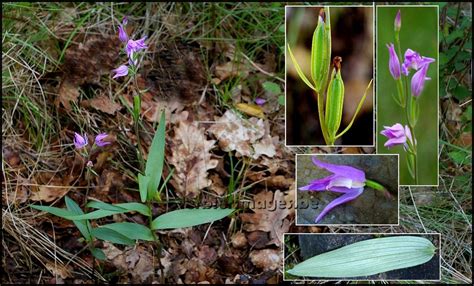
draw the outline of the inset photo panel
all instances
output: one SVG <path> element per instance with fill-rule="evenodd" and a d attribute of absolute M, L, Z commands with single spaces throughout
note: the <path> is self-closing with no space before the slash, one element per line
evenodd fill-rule
<path fill-rule="evenodd" d="M 296 156 L 296 226 L 318 225 L 399 225 L 398 160 L 398 155 L 353 155 L 343 154 L 310 155 L 302 154 Z"/>
<path fill-rule="evenodd" d="M 438 65 L 439 61 L 438 44 L 438 6 L 377 6 L 377 71 L 376 75 L 377 81 L 376 87 L 377 101 L 377 153 L 384 154 L 400 154 L 400 185 L 437 186 L 439 169 L 438 156 L 439 127 L 438 114 L 439 101 L 438 88 Z"/>
<path fill-rule="evenodd" d="M 441 235 L 437 233 L 418 234 L 404 233 L 391 234 L 381 233 L 362 233 L 358 234 L 338 233 L 322 233 L 318 234 L 304 233 L 285 233 L 283 237 L 284 241 L 284 281 L 349 280 L 396 281 L 415 280 L 440 281 L 440 263 Z"/>
<path fill-rule="evenodd" d="M 285 6 L 285 46 L 286 84 L 285 88 L 286 102 L 286 146 L 375 146 L 375 128 L 373 87 L 374 75 L 374 6 Z"/>

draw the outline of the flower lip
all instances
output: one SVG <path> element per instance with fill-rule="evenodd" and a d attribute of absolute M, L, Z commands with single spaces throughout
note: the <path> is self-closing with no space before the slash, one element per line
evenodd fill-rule
<path fill-rule="evenodd" d="M 80 149 L 84 147 L 88 144 L 87 134 L 81 135 L 76 132 L 74 134 L 74 144 L 76 148 L 76 149 Z"/>

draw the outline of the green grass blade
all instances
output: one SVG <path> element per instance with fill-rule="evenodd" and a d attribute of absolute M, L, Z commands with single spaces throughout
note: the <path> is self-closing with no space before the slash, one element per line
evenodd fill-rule
<path fill-rule="evenodd" d="M 150 229 L 145 226 L 139 224 L 127 222 L 122 222 L 120 223 L 113 223 L 101 226 L 100 228 L 107 228 L 112 230 L 130 239 L 135 240 L 139 240 L 154 241 L 153 235 Z"/>
<path fill-rule="evenodd" d="M 316 89 L 310 82 L 306 77 L 302 71 L 293 54 L 289 45 L 288 44 L 288 49 L 290 56 L 291 59 L 299 76 L 303 81 L 308 86 L 315 91 L 316 91 Z"/>
<path fill-rule="evenodd" d="M 200 208 L 198 209 L 185 209 L 172 211 L 162 215 L 153 220 L 152 225 L 152 230 L 168 229 L 189 227 L 207 223 L 214 221 L 219 220 L 231 214 L 235 209 L 204 209 Z"/>
<path fill-rule="evenodd" d="M 165 140 L 166 126 L 165 117 L 165 113 L 163 110 L 160 118 L 160 122 L 152 142 L 147 160 L 145 171 L 145 176 L 150 178 L 147 189 L 148 191 L 147 200 L 151 201 L 154 197 L 160 183 L 163 167 L 164 162 Z"/>
<path fill-rule="evenodd" d="M 329 278 L 334 278 L 355 277 L 372 275 L 392 270 L 405 268 L 423 264 L 431 260 L 435 253 L 435 248 L 431 241 L 423 237 L 411 236 L 395 236 L 389 237 L 370 239 L 354 243 L 313 257 L 296 265 L 290 270 L 286 271 L 292 275 L 299 276 Z"/>

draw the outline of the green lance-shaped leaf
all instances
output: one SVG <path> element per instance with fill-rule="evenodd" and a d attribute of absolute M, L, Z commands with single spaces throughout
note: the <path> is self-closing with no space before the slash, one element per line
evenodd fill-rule
<path fill-rule="evenodd" d="M 335 137 L 340 125 L 342 118 L 342 114 L 344 99 L 344 84 L 341 75 L 341 61 L 342 61 L 340 57 L 335 57 L 334 62 L 334 69 L 332 73 L 327 92 L 326 106 L 325 113 L 325 122 L 328 135 L 329 144 L 331 145 L 334 144 Z"/>
<path fill-rule="evenodd" d="M 73 221 L 73 222 L 79 230 L 87 242 L 92 242 L 93 238 L 90 231 L 93 228 L 88 220 L 75 220 L 77 221 Z M 78 204 L 67 196 L 65 196 L 65 201 L 67 210 L 72 212 L 77 215 L 80 215 L 84 214 L 84 213 Z"/>
<path fill-rule="evenodd" d="M 297 276 L 337 278 L 366 276 L 381 273 L 392 270 L 406 268 L 423 264 L 431 260 L 435 253 L 436 247 L 427 239 L 422 237 L 412 236 L 395 236 L 389 237 L 371 239 L 358 242 L 315 256 L 303 262 L 296 265 L 291 269 L 287 271 L 289 274 Z"/>
<path fill-rule="evenodd" d="M 199 208 L 197 209 L 184 209 L 172 211 L 164 214 L 156 218 L 152 223 L 152 229 L 155 230 L 165 229 L 180 228 L 189 227 L 193 226 L 207 223 L 219 220 L 231 214 L 235 209 L 222 209 L 218 208 L 206 209 Z"/>
<path fill-rule="evenodd" d="M 331 41 L 330 18 L 329 8 L 324 8 L 320 10 L 320 14 L 318 18 L 318 23 L 316 28 L 313 34 L 312 42 L 311 57 L 311 77 L 315 85 L 316 90 L 319 94 L 323 92 L 328 79 L 329 73 L 331 54 Z M 325 9 L 328 11 L 325 14 Z M 326 15 L 325 19 L 322 18 Z"/>
<path fill-rule="evenodd" d="M 101 226 L 100 228 L 107 228 L 119 233 L 124 236 L 130 239 L 135 240 L 140 240 L 153 241 L 154 239 L 153 235 L 151 231 L 148 227 L 139 224 L 128 222 L 121 222 L 119 223 L 113 223 Z"/>
<path fill-rule="evenodd" d="M 147 187 L 147 193 L 146 200 L 149 201 L 153 200 L 154 198 L 161 180 L 162 173 L 164 161 L 165 142 L 166 126 L 165 117 L 165 113 L 166 112 L 162 111 L 159 124 L 151 145 L 145 169 L 145 174 L 144 178 L 139 179 L 139 184 L 145 184 Z M 145 202 L 143 194 L 141 194 L 141 198 L 142 202 Z M 141 193 L 142 193 L 143 187 L 139 187 Z"/>

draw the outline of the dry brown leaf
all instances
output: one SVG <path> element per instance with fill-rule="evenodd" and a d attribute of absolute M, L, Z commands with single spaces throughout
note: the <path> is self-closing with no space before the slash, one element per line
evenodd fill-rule
<path fill-rule="evenodd" d="M 172 185 L 174 186 L 178 194 L 184 197 L 194 198 L 198 195 L 202 189 L 210 186 L 212 181 L 208 179 L 208 170 L 216 167 L 218 163 L 216 159 L 211 159 L 211 155 L 210 151 L 214 146 L 216 140 L 208 140 L 204 134 L 204 128 L 198 128 L 197 122 L 181 121 L 174 130 L 174 135 L 170 141 L 169 147 L 171 151 L 171 156 L 167 162 L 175 166 L 175 170 L 171 180 Z"/>
<path fill-rule="evenodd" d="M 209 188 L 212 191 L 218 195 L 221 196 L 228 192 L 226 187 L 225 187 L 223 182 L 221 178 L 218 174 L 214 173 L 209 176 L 210 180 L 211 178 L 212 183 Z"/>
<path fill-rule="evenodd" d="M 362 150 L 360 148 L 356 147 L 344 147 L 346 148 L 342 148 L 342 153 L 345 154 L 361 154 L 362 152 Z"/>
<path fill-rule="evenodd" d="M 267 244 L 274 244 L 281 247 L 282 241 L 282 234 L 289 230 L 289 221 L 285 219 L 290 213 L 285 200 L 284 194 L 278 190 L 274 193 L 270 191 L 263 191 L 254 196 L 253 201 L 252 209 L 254 213 L 251 214 L 247 213 L 240 214 L 241 219 L 244 224 L 243 229 L 250 232 L 253 231 L 259 231 L 270 232 L 271 241 Z"/>
<path fill-rule="evenodd" d="M 119 249 L 112 244 L 104 241 L 104 248 L 102 249 L 108 260 L 116 267 L 122 271 L 132 274 L 132 283 L 142 283 L 148 280 L 154 274 L 154 270 L 153 259 L 150 252 L 140 245 L 133 247 L 126 247 L 123 251 Z"/>
<path fill-rule="evenodd" d="M 266 125 L 262 119 L 258 119 L 253 117 L 248 120 L 241 118 L 232 110 L 227 110 L 223 116 L 217 119 L 215 124 L 210 127 L 209 130 L 219 141 L 219 145 L 223 151 L 237 151 L 237 156 L 246 156 L 256 159 L 263 155 L 270 157 L 274 157 L 276 148 L 272 140 L 268 134 L 266 134 Z"/>
<path fill-rule="evenodd" d="M 268 271 L 277 270 L 280 266 L 282 262 L 282 254 L 281 250 L 277 249 L 264 249 L 262 250 L 255 250 L 250 253 L 249 256 L 252 262 L 255 266 L 264 270 L 264 271 Z"/>
<path fill-rule="evenodd" d="M 58 98 L 56 99 L 55 104 L 58 108 L 60 102 L 64 107 L 65 109 L 69 111 L 73 109 L 72 108 L 70 102 L 76 102 L 80 94 L 79 93 L 79 88 L 77 84 L 75 84 L 68 80 L 66 80 L 61 83 L 58 93 Z"/>
<path fill-rule="evenodd" d="M 109 97 L 105 95 L 101 95 L 99 96 L 89 100 L 85 100 L 81 101 L 81 106 L 86 107 L 92 107 L 97 110 L 113 115 L 117 111 L 121 109 L 122 107 L 121 105 L 115 102 Z"/>
<path fill-rule="evenodd" d="M 39 184 L 33 187 L 31 192 L 30 199 L 34 201 L 38 201 L 51 202 L 57 199 L 61 198 L 67 193 L 68 193 L 71 187 L 69 184 L 75 179 L 72 175 L 68 175 L 63 178 L 57 176 L 52 178 L 47 184 Z"/>
<path fill-rule="evenodd" d="M 237 233 L 233 235 L 231 239 L 232 245 L 235 248 L 244 248 L 247 244 L 247 239 L 244 233 L 242 232 L 237 232 Z"/>
<path fill-rule="evenodd" d="M 72 276 L 71 273 L 71 269 L 67 266 L 62 265 L 58 263 L 47 261 L 49 262 L 46 262 L 45 266 L 53 275 L 58 276 L 63 279 L 65 279 Z"/>
<path fill-rule="evenodd" d="M 212 81 L 219 83 L 226 79 L 231 77 L 235 77 L 246 78 L 251 70 L 250 66 L 245 63 L 233 61 L 229 61 L 229 62 L 216 66 L 215 70 L 215 74 L 216 78 Z"/>
<path fill-rule="evenodd" d="M 269 187 L 286 190 L 294 183 L 294 178 L 286 178 L 285 176 L 279 175 L 275 175 L 277 176 L 272 176 L 268 178 L 264 181 L 260 182 L 260 184 L 264 184 L 268 187 Z"/>
<path fill-rule="evenodd" d="M 238 103 L 236 104 L 235 105 L 236 109 L 250 116 L 253 116 L 264 119 L 265 117 L 263 111 L 263 109 L 259 106 L 254 104 Z"/>
<path fill-rule="evenodd" d="M 85 34 L 79 34 L 73 39 L 72 43 L 67 49 L 64 58 L 64 65 L 61 67 L 64 72 L 64 77 L 61 83 L 55 103 L 58 108 L 61 102 L 67 111 L 71 110 L 70 102 L 76 102 L 79 95 L 79 86 L 88 83 L 99 83 L 101 75 L 110 74 L 112 69 L 115 68 L 115 62 L 119 55 L 120 46 L 120 42 L 117 35 L 110 36 L 96 35 L 85 37 Z"/>

